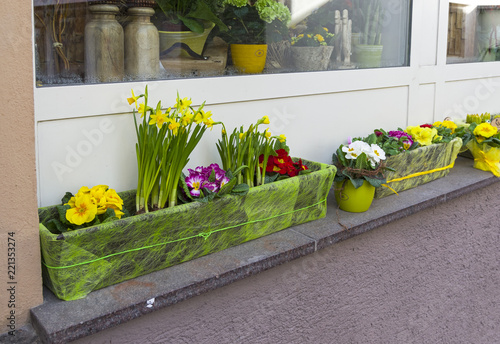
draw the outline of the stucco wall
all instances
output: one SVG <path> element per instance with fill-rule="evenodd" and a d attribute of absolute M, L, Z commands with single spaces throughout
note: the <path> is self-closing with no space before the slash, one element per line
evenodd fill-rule
<path fill-rule="evenodd" d="M 75 342 L 79 344 L 90 343 L 322 343 L 497 343 L 500 325 L 500 267 L 500 233 L 498 222 L 500 183 L 494 185 L 332 246 L 319 252 L 149 315 Z"/>
<path fill-rule="evenodd" d="M 1 204 L 0 215 L 0 334 L 12 329 L 6 326 L 12 323 L 12 315 L 14 315 L 16 329 L 27 322 L 30 308 L 42 303 L 42 287 L 40 265 L 36 187 L 36 168 L 33 81 L 32 36 L 32 1 L 12 1 L 3 3 L 0 31 L 2 35 L 2 48 L 0 52 L 0 98 L 2 102 L 0 113 L 0 185 Z M 15 265 L 15 275 L 8 275 L 8 252 L 10 256 L 10 263 Z M 18 282 L 15 284 L 8 284 L 8 282 Z M 8 250 L 10 236 L 10 252 Z"/>

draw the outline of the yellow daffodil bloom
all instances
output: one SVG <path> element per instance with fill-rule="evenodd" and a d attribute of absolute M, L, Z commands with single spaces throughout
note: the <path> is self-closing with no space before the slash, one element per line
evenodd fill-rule
<path fill-rule="evenodd" d="M 203 122 L 208 128 L 212 128 L 212 127 L 214 123 L 215 122 L 211 119 L 213 118 L 208 118 L 203 121 Z"/>
<path fill-rule="evenodd" d="M 488 138 L 493 136 L 497 134 L 497 128 L 493 126 L 489 123 L 482 123 L 475 128 L 473 132 L 474 135 L 479 136 L 483 138 Z M 479 141 L 479 137 L 478 137 L 478 141 Z"/>
<path fill-rule="evenodd" d="M 176 106 L 177 109 L 179 110 L 183 110 L 188 108 L 192 103 L 192 101 L 186 97 L 187 98 L 179 99 L 178 100 Z"/>
<path fill-rule="evenodd" d="M 88 194 L 86 194 L 81 197 L 75 198 L 75 207 L 71 208 L 66 211 L 66 218 L 71 224 L 81 225 L 85 223 L 93 221 L 97 213 L 97 205 L 92 201 L 92 197 Z"/>
<path fill-rule="evenodd" d="M 269 117 L 267 116 L 263 116 L 262 121 L 263 124 L 270 124 Z"/>
<path fill-rule="evenodd" d="M 180 123 L 179 123 L 174 120 L 172 120 L 168 126 L 168 127 L 172 132 L 174 136 L 176 136 L 178 132 L 179 126 L 180 128 Z"/>
<path fill-rule="evenodd" d="M 246 136 L 246 132 L 244 133 L 240 133 L 239 136 L 240 141 L 244 139 Z"/>
<path fill-rule="evenodd" d="M 264 134 L 265 134 L 266 139 L 270 139 L 271 135 L 272 136 L 270 131 L 267 129 L 266 129 Z"/>
<path fill-rule="evenodd" d="M 156 110 L 156 114 L 151 115 L 149 124 L 152 125 L 156 124 L 159 129 L 161 129 L 161 128 L 166 121 L 166 117 L 165 114 L 162 113 L 161 109 Z"/>
<path fill-rule="evenodd" d="M 286 136 L 282 134 L 280 136 L 279 134 L 278 140 L 282 143 L 286 141 Z"/>
<path fill-rule="evenodd" d="M 137 101 L 140 97 L 141 96 L 137 97 L 135 96 L 133 90 L 131 90 L 132 96 L 133 97 L 127 98 L 128 103 L 130 104 L 128 105 L 132 105 L 132 103 L 135 103 L 136 110 L 138 108 L 137 103 Z"/>
<path fill-rule="evenodd" d="M 186 111 L 182 117 L 181 120 L 182 125 L 185 126 L 186 126 L 192 123 L 193 122 L 194 114 L 190 111 Z"/>
<path fill-rule="evenodd" d="M 143 103 L 141 104 L 139 104 L 138 113 L 142 114 L 141 115 L 141 118 L 144 117 L 145 111 L 146 111 L 145 106 Z"/>

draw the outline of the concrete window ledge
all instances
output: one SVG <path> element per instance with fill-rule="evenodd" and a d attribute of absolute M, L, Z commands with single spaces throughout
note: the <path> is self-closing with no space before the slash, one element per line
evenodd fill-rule
<path fill-rule="evenodd" d="M 459 157 L 454 167 L 448 176 L 410 190 L 378 200 L 374 201 L 368 212 L 357 214 L 352 214 L 338 210 L 332 192 L 329 197 L 327 216 L 319 220 L 286 229 L 268 236 L 191 261 L 92 292 L 84 299 L 73 301 L 60 301 L 48 290 L 44 290 L 44 303 L 31 310 L 32 323 L 42 343 L 66 343 L 98 332 L 220 287 L 322 249 L 341 241 L 363 233 L 418 212 L 500 181 L 490 173 L 472 169 L 472 160 Z"/>

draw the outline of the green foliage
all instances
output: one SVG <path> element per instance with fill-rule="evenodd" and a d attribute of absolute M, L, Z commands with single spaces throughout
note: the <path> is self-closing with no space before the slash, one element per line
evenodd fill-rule
<path fill-rule="evenodd" d="M 203 20 L 215 23 L 221 31 L 227 31 L 227 26 L 217 17 L 218 1 L 212 0 L 155 0 L 159 7 L 163 13 L 163 20 L 175 24 L 183 24 L 190 30 L 197 33 L 202 33 L 205 28 L 203 24 Z"/>
<path fill-rule="evenodd" d="M 288 32 L 287 25 L 290 19 L 290 11 L 286 6 L 273 0 L 260 0 L 251 5 L 247 3 L 243 6 L 236 6 L 241 4 L 229 1 L 225 2 L 226 6 L 220 17 L 229 29 L 225 32 L 221 30 L 217 34 L 229 44 L 262 44 L 280 41 L 287 38 Z"/>

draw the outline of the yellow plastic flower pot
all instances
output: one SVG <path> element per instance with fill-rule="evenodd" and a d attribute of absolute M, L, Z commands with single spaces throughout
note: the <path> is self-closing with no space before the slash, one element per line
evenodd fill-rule
<path fill-rule="evenodd" d="M 341 210 L 358 213 L 367 211 L 371 205 L 374 197 L 375 187 L 373 186 L 365 180 L 362 185 L 356 190 L 350 180 L 344 180 L 343 182 L 334 182 L 334 190 L 335 198 Z"/>
<path fill-rule="evenodd" d="M 239 72 L 247 74 L 252 74 L 261 73 L 265 67 L 267 52 L 267 44 L 231 44 L 231 52 L 233 64 L 238 70 Z"/>

